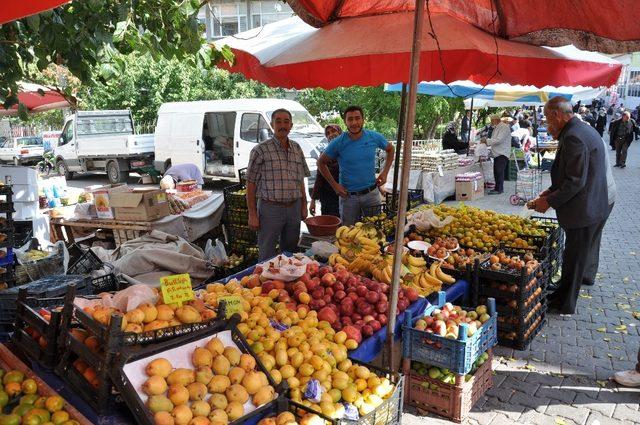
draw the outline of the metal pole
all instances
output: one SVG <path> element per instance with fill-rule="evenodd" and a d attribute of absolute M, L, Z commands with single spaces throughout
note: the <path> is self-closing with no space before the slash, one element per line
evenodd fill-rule
<path fill-rule="evenodd" d="M 468 134 L 468 138 L 467 157 L 469 154 L 469 145 L 470 147 L 472 129 L 473 117 L 474 97 L 471 97 L 470 110 L 469 127 Z"/>
<path fill-rule="evenodd" d="M 420 61 L 425 0 L 416 0 L 414 29 L 410 72 L 406 130 L 403 154 L 402 175 L 400 182 L 400 189 L 394 249 L 394 256 L 389 313 L 386 338 L 390 368 L 396 368 L 396 363 L 394 357 L 394 333 L 396 321 L 397 306 L 401 275 L 401 260 L 403 244 L 405 219 L 407 206 L 409 173 L 410 169 L 416 107 L 417 89 Z"/>
<path fill-rule="evenodd" d="M 398 177 L 400 165 L 400 151 L 404 134 L 404 130 L 406 114 L 406 99 L 407 95 L 406 88 L 406 83 L 402 83 L 400 114 L 398 123 L 397 140 L 395 156 L 393 180 L 392 195 L 392 205 L 397 205 L 397 199 Z"/>
<path fill-rule="evenodd" d="M 534 118 L 533 131 L 533 135 L 534 139 L 536 142 L 536 146 L 538 165 L 538 169 L 540 170 L 542 169 L 541 165 L 540 148 L 538 144 L 538 125 L 537 118 L 538 120 L 536 106 L 533 106 L 533 114 Z"/>

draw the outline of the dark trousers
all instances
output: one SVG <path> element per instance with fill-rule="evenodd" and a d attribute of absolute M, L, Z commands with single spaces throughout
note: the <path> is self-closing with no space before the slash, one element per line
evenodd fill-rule
<path fill-rule="evenodd" d="M 281 251 L 296 252 L 298 245 L 300 233 L 301 219 L 301 200 L 297 200 L 288 206 L 279 205 L 259 200 L 257 205 L 259 218 L 258 242 L 259 254 L 259 261 L 265 261 L 275 256 L 279 253 L 277 249 L 278 243 Z"/>
<path fill-rule="evenodd" d="M 563 255 L 562 273 L 558 288 L 549 298 L 553 301 L 559 304 L 561 313 L 568 314 L 574 314 L 580 289 L 588 266 L 593 262 L 590 260 L 591 250 L 596 241 L 597 234 L 602 232 L 606 219 L 598 223 L 590 226 L 572 229 L 565 229 L 565 247 Z"/>
<path fill-rule="evenodd" d="M 340 217 L 339 206 L 339 197 L 335 194 L 332 196 L 320 196 L 321 209 L 322 215 L 329 215 L 333 216 Z"/>
<path fill-rule="evenodd" d="M 613 202 L 609 207 L 608 213 L 605 219 L 598 228 L 594 237 L 594 241 L 589 251 L 585 272 L 582 283 L 590 285 L 594 284 L 599 265 L 599 255 L 603 228 L 614 206 Z"/>
<path fill-rule="evenodd" d="M 506 173 L 509 161 L 509 158 L 503 155 L 494 158 L 493 160 L 495 187 L 495 191 L 503 192 L 504 188 L 503 186 L 505 177 L 505 173 Z"/>
<path fill-rule="evenodd" d="M 626 140 L 617 138 L 615 141 L 616 157 L 616 165 L 626 165 L 627 152 L 629 145 Z"/>

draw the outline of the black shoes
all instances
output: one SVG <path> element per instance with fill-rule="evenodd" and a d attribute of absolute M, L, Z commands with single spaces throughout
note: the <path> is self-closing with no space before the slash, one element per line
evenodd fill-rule
<path fill-rule="evenodd" d="M 625 166 L 624 164 L 619 167 L 623 169 L 626 168 L 626 164 Z"/>
<path fill-rule="evenodd" d="M 615 164 L 614 167 L 621 167 L 621 165 L 617 164 Z"/>
<path fill-rule="evenodd" d="M 504 191 L 490 190 L 488 193 L 488 195 L 496 195 L 504 193 L 502 192 Z"/>

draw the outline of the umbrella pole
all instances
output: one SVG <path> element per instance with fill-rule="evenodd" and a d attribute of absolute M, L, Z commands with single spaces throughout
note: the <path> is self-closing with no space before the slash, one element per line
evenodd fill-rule
<path fill-rule="evenodd" d="M 538 144 L 538 130 L 537 111 L 535 105 L 533 108 L 534 123 L 533 126 L 533 135 L 534 139 L 536 142 L 536 146 L 538 165 L 538 169 L 541 170 L 541 165 L 540 148 Z"/>
<path fill-rule="evenodd" d="M 472 129 L 473 117 L 474 97 L 471 97 L 470 110 L 469 128 L 468 133 L 468 138 L 467 157 L 469 154 L 469 149 L 471 138 Z"/>
<path fill-rule="evenodd" d="M 404 226 L 407 208 L 408 186 L 416 107 L 417 87 L 419 72 L 425 0 L 417 0 L 415 7 L 415 18 L 410 73 L 405 138 L 403 154 L 402 175 L 400 182 L 400 187 L 398 211 L 396 221 L 396 232 L 395 236 L 393 270 L 389 311 L 386 340 L 389 365 L 391 369 L 396 369 L 397 364 L 394 358 L 394 333 L 396 321 L 397 306 L 401 275 L 401 262 L 404 234 Z"/>
<path fill-rule="evenodd" d="M 406 112 L 406 99 L 407 95 L 406 88 L 406 83 L 402 83 L 400 114 L 398 123 L 397 140 L 395 156 L 393 180 L 392 197 L 392 205 L 397 206 L 397 199 L 398 177 L 400 165 L 400 150 L 402 147 L 402 142 L 404 131 Z"/>

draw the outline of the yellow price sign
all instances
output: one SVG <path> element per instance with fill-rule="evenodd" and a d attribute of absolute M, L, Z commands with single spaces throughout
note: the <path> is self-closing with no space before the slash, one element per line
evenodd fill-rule
<path fill-rule="evenodd" d="M 165 304 L 171 304 L 176 303 L 180 305 L 183 303 L 194 299 L 194 291 L 193 291 L 189 274 L 181 274 L 177 275 L 173 275 L 160 278 L 160 283 L 163 300 Z"/>
<path fill-rule="evenodd" d="M 226 304 L 225 309 L 225 314 L 227 319 L 236 313 L 240 313 L 243 311 L 242 298 L 238 296 L 224 296 L 218 298 L 218 302 L 225 301 Z"/>

